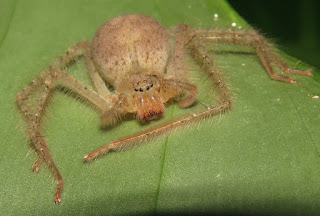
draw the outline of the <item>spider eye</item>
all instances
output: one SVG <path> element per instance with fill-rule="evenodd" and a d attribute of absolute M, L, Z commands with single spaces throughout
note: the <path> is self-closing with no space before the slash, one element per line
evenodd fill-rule
<path fill-rule="evenodd" d="M 147 85 L 146 90 L 149 90 L 151 88 L 148 86 Z"/>

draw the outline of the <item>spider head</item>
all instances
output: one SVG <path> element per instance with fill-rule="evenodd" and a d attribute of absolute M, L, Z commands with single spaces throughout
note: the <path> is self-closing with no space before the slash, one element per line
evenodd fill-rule
<path fill-rule="evenodd" d="M 144 120 L 151 120 L 155 119 L 161 115 L 164 111 L 164 102 L 161 96 L 160 91 L 161 87 L 159 78 L 155 75 L 147 75 L 135 74 L 130 77 L 130 82 L 127 82 L 126 91 L 127 99 L 129 103 L 137 114 L 138 118 Z"/>

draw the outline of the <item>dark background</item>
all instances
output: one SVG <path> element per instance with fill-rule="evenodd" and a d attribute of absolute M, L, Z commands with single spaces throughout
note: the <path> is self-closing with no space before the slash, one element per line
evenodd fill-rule
<path fill-rule="evenodd" d="M 314 0 L 292 0 L 288 1 L 274 0 L 263 1 L 243 0 L 227 0 L 237 12 L 251 25 L 262 32 L 263 34 L 269 38 L 275 39 L 277 45 L 288 54 L 297 58 L 315 67 L 320 68 L 320 1 Z"/>

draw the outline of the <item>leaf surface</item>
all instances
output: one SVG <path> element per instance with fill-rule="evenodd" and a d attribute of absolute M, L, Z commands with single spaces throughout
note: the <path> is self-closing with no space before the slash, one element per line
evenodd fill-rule
<path fill-rule="evenodd" d="M 30 0 L 26 1 L 2 1 L 0 17 L 0 74 L 2 82 L 1 89 L 1 143 L 0 174 L 2 182 L 0 201 L 0 215 L 72 215 L 93 215 L 171 213 L 219 213 L 266 214 L 270 213 L 301 214 L 315 214 L 319 211 L 320 190 L 318 186 L 320 179 L 319 145 L 320 135 L 320 108 L 319 99 L 312 99 L 309 95 L 320 95 L 319 72 L 314 70 L 314 77 L 295 76 L 301 85 L 292 85 L 270 80 L 256 56 L 250 54 L 225 52 L 212 54 L 216 63 L 223 73 L 234 95 L 232 110 L 227 113 L 182 130 L 170 134 L 133 149 L 110 154 L 90 163 L 82 163 L 82 157 L 91 150 L 117 137 L 146 128 L 133 120 L 123 122 L 111 130 L 100 129 L 98 113 L 67 94 L 57 91 L 47 108 L 44 131 L 52 154 L 64 178 L 65 184 L 60 205 L 54 205 L 53 200 L 54 185 L 48 168 L 43 164 L 38 174 L 32 174 L 31 166 L 37 155 L 31 151 L 25 136 L 25 125 L 15 104 L 15 95 L 71 45 L 81 40 L 89 40 L 100 25 L 111 17 L 126 13 L 143 13 L 154 17 L 168 28 L 182 22 L 198 28 L 231 28 L 232 23 L 247 29 L 245 21 L 224 1 L 166 1 L 131 0 L 119 1 L 85 0 L 53 1 Z M 89 85 L 84 62 L 72 66 L 68 72 Z M 182 112 L 175 104 L 167 108 L 164 118 L 169 119 Z M 298 61 L 283 54 L 293 67 Z M 191 70 L 196 73 L 200 70 L 191 62 Z M 227 45 L 232 50 L 238 49 Z M 218 19 L 213 18 L 218 13 Z"/>

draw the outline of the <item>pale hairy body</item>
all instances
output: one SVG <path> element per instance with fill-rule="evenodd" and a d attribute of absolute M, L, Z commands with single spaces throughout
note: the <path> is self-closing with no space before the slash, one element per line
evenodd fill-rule
<path fill-rule="evenodd" d="M 298 70 L 289 68 L 273 51 L 263 37 L 253 30 L 208 30 L 194 29 L 181 23 L 175 30 L 167 30 L 154 19 L 145 15 L 129 14 L 116 17 L 103 24 L 97 31 L 91 43 L 87 41 L 81 41 L 70 47 L 66 53 L 50 66 L 43 71 L 41 75 L 24 88 L 17 96 L 17 103 L 26 120 L 29 138 L 32 146 L 38 154 L 38 158 L 33 165 L 33 171 L 38 172 L 41 161 L 46 162 L 51 169 L 57 182 L 57 187 L 54 197 L 56 203 L 60 203 L 63 184 L 62 176 L 55 164 L 41 130 L 41 125 L 45 108 L 58 81 L 62 83 L 94 106 L 101 114 L 100 120 L 102 125 L 111 125 L 118 121 L 119 117 L 128 113 L 136 114 L 139 120 L 148 121 L 159 117 L 165 110 L 166 101 L 178 100 L 180 108 L 187 108 L 195 102 L 197 95 L 197 86 L 190 81 L 185 60 L 186 53 L 190 53 L 207 77 L 218 99 L 218 104 L 206 107 L 202 110 L 189 115 L 184 115 L 133 134 L 112 141 L 91 152 L 84 156 L 84 161 L 92 160 L 111 151 L 116 151 L 147 140 L 190 122 L 224 112 L 230 109 L 231 105 L 230 93 L 218 70 L 214 66 L 204 45 L 211 42 L 233 43 L 242 46 L 249 46 L 253 48 L 271 79 L 295 84 L 294 78 L 280 75 L 274 72 L 274 65 L 278 66 L 283 72 L 312 76 L 308 70 Z M 84 56 L 95 90 L 89 88 L 64 71 L 71 63 L 77 60 L 80 56 Z M 172 48 L 169 41 L 170 37 L 174 38 L 174 44 Z M 106 83 L 115 89 L 111 92 Z M 37 95 L 36 100 L 32 99 L 35 91 Z"/>

